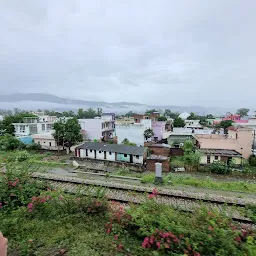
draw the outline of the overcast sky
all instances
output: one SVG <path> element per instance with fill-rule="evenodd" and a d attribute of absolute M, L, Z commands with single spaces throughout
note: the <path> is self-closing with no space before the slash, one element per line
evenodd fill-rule
<path fill-rule="evenodd" d="M 250 0 L 130 0 L 92 0 L 0 0 L 0 94 L 19 92 L 40 92 L 84 100 L 127 101 L 159 105 L 194 105 L 226 107 L 254 107 L 256 96 L 256 14 L 256 0 Z"/>

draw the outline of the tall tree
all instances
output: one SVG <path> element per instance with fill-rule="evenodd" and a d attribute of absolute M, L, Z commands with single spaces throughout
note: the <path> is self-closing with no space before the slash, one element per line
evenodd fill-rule
<path fill-rule="evenodd" d="M 81 127 L 80 126 L 77 119 L 75 118 L 71 118 L 73 119 L 69 119 L 66 121 L 61 121 L 55 122 L 53 126 L 54 130 L 53 136 L 55 140 L 59 146 L 65 146 L 69 148 L 77 143 L 82 141 Z"/>
<path fill-rule="evenodd" d="M 208 119 L 213 119 L 215 117 L 211 114 L 209 114 L 205 117 Z"/>
<path fill-rule="evenodd" d="M 167 121 L 167 118 L 164 116 L 160 116 L 159 118 L 158 116 L 158 121 Z"/>
<path fill-rule="evenodd" d="M 150 114 L 154 113 L 155 112 L 160 112 L 158 110 L 154 109 L 149 109 L 148 111 L 148 108 L 145 112 L 145 114 L 149 115 Z"/>
<path fill-rule="evenodd" d="M 197 115 L 193 112 L 191 112 L 189 118 L 188 116 L 187 120 L 198 120 L 199 119 Z"/>
<path fill-rule="evenodd" d="M 237 110 L 237 115 L 238 113 L 241 117 L 246 116 L 248 115 L 249 109 L 247 108 L 241 108 Z"/>
<path fill-rule="evenodd" d="M 175 119 L 173 123 L 173 126 L 176 127 L 184 127 L 185 125 L 185 121 L 181 118 L 179 117 Z"/>
<path fill-rule="evenodd" d="M 149 128 L 145 130 L 144 133 L 144 137 L 146 141 L 150 138 L 152 138 L 154 135 L 154 131 L 151 129 Z"/>
<path fill-rule="evenodd" d="M 84 110 L 81 108 L 79 108 L 77 114 L 77 118 L 79 119 L 83 119 L 84 117 Z"/>
<path fill-rule="evenodd" d="M 232 126 L 233 122 L 232 120 L 224 120 L 226 121 L 221 121 L 220 124 L 217 125 L 216 128 L 223 128 L 224 129 L 224 133 L 227 134 L 228 132 L 228 127 Z"/>
<path fill-rule="evenodd" d="M 164 114 L 165 116 L 169 116 L 170 118 L 175 119 L 179 116 L 180 113 L 176 112 L 173 112 L 169 109 L 165 109 Z"/>

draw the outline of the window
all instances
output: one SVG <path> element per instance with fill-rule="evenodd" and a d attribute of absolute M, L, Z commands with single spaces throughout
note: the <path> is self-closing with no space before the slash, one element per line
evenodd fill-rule
<path fill-rule="evenodd" d="M 124 157 L 127 157 L 127 154 L 124 154 Z"/>
<path fill-rule="evenodd" d="M 101 154 L 101 151 L 98 152 Z"/>
<path fill-rule="evenodd" d="M 49 146 L 51 146 L 51 142 L 49 142 Z"/>
<path fill-rule="evenodd" d="M 139 159 L 139 157 L 140 156 L 136 155 L 136 159 Z"/>
<path fill-rule="evenodd" d="M 38 141 L 39 146 L 40 145 L 40 141 Z"/>
<path fill-rule="evenodd" d="M 45 130 L 45 124 L 42 124 L 42 130 Z"/>
<path fill-rule="evenodd" d="M 210 161 L 210 155 L 207 155 L 207 162 L 209 165 Z"/>
<path fill-rule="evenodd" d="M 20 128 L 20 132 L 24 133 L 25 131 L 25 125 L 21 125 Z"/>
<path fill-rule="evenodd" d="M 218 156 L 215 156 L 214 159 L 217 160 L 218 160 Z"/>
<path fill-rule="evenodd" d="M 52 130 L 53 125 L 51 124 L 47 124 L 47 130 Z"/>
<path fill-rule="evenodd" d="M 89 151 L 92 152 L 92 150 Z"/>
<path fill-rule="evenodd" d="M 112 155 L 112 152 L 109 152 L 109 155 Z"/>

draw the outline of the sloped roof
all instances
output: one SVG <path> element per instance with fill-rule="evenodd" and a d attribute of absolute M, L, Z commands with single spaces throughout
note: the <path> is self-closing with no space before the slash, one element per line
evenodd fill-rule
<path fill-rule="evenodd" d="M 199 151 L 205 154 L 212 155 L 224 156 L 237 157 L 243 157 L 241 156 L 243 155 L 238 152 L 234 150 L 224 149 L 211 149 L 205 148 L 207 149 L 200 149 Z"/>
<path fill-rule="evenodd" d="M 121 144 L 109 144 L 97 142 L 85 142 L 85 143 L 75 148 L 78 149 L 85 149 L 102 151 L 113 152 L 119 153 L 126 154 L 138 155 L 143 156 L 146 149 L 145 147 L 130 146 Z"/>

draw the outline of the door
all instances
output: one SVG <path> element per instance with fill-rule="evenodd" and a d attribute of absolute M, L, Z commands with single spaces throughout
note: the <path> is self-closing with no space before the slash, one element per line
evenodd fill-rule
<path fill-rule="evenodd" d="M 232 157 L 228 157 L 227 161 L 227 165 L 230 165 L 232 161 Z"/>
<path fill-rule="evenodd" d="M 96 150 L 94 150 L 94 157 L 96 160 Z"/>
<path fill-rule="evenodd" d="M 106 159 L 106 151 L 104 151 L 104 159 Z"/>
<path fill-rule="evenodd" d="M 133 163 L 132 155 L 130 155 L 130 163 Z"/>

